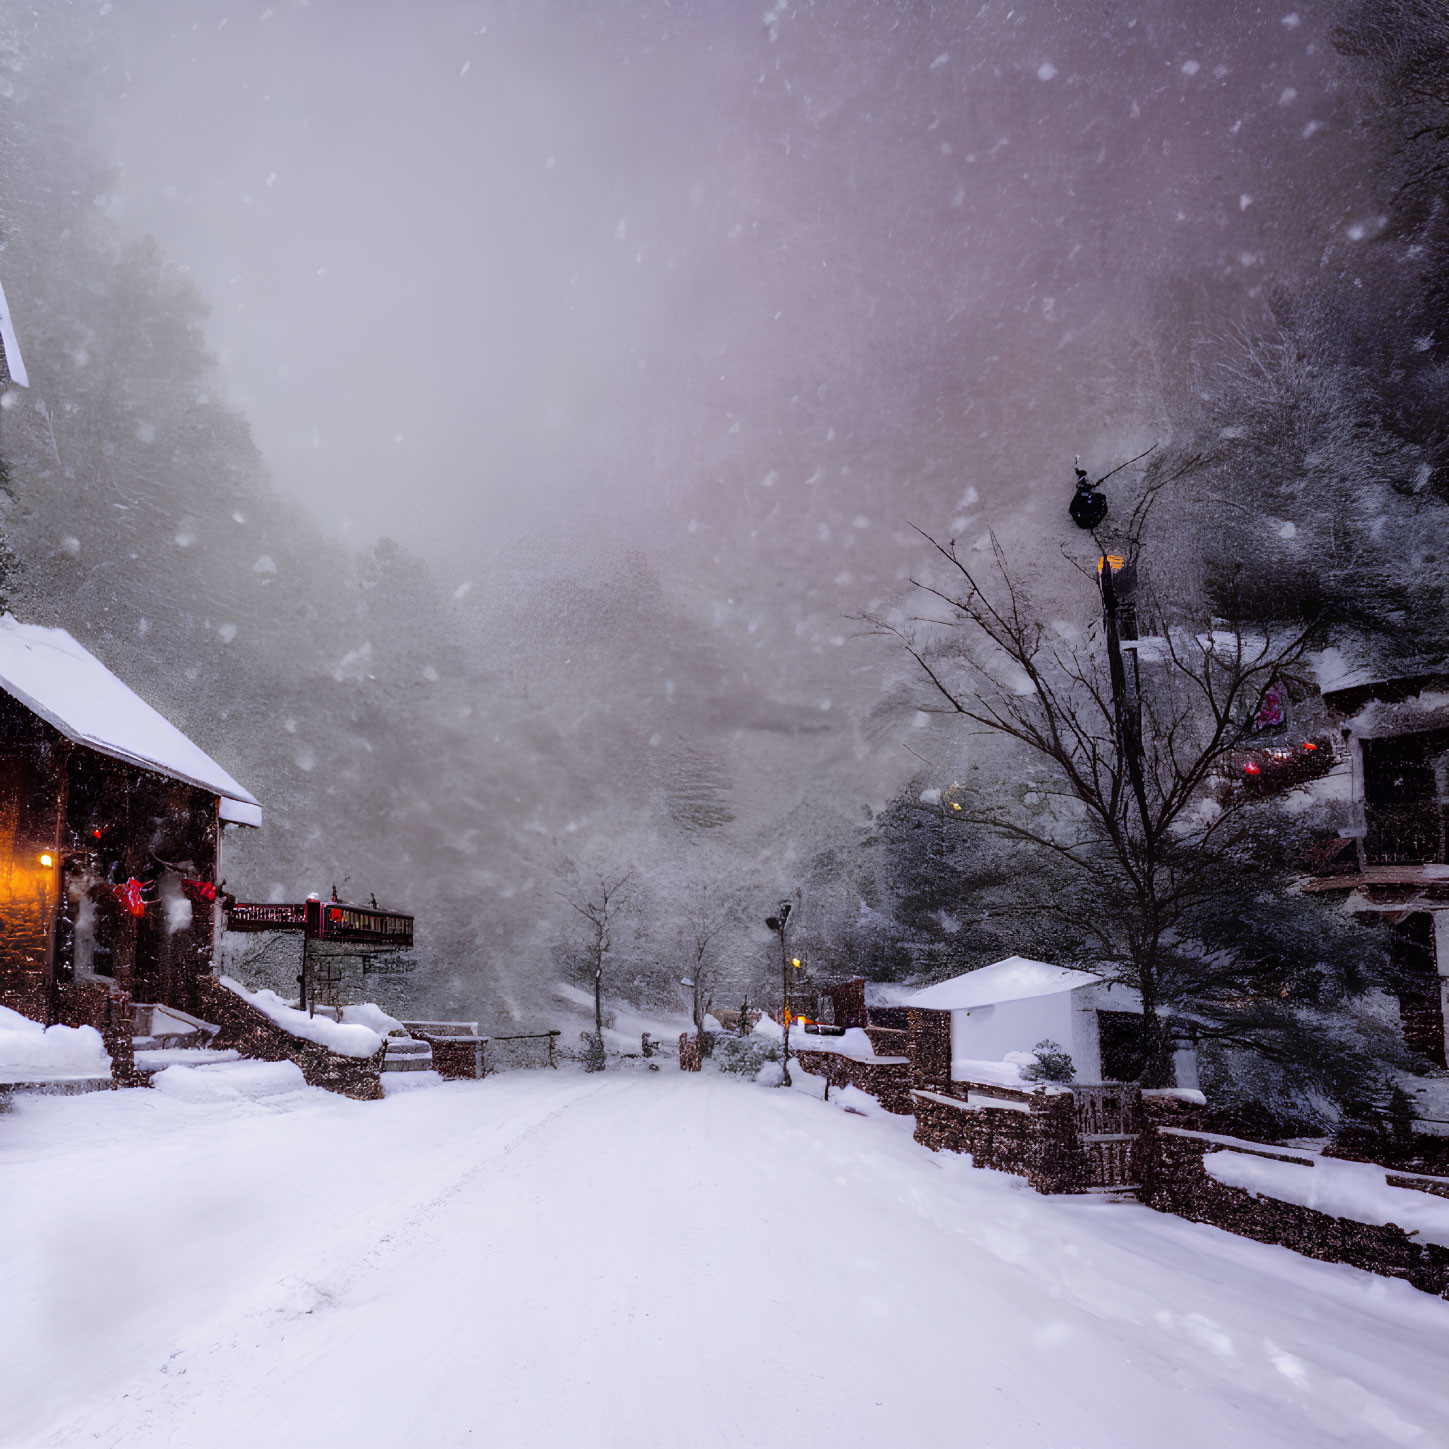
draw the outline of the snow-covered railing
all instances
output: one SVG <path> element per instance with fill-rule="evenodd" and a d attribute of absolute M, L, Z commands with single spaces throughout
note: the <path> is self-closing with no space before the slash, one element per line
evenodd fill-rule
<path fill-rule="evenodd" d="M 525 1033 L 494 1036 L 489 1039 L 493 1043 L 537 1042 L 541 1041 L 546 1042 L 547 1064 L 550 1068 L 557 1068 L 556 1052 L 557 1040 L 561 1034 L 561 1029 L 550 1029 L 539 1033 Z"/>
<path fill-rule="evenodd" d="M 817 1052 L 843 1056 L 859 1062 L 883 1065 L 907 1065 L 909 1060 L 906 1056 L 878 1056 L 866 1030 L 862 1028 L 848 1028 L 839 1036 L 808 1035 L 803 1029 L 792 1026 L 790 1036 L 790 1047 L 796 1054 Z"/>
<path fill-rule="evenodd" d="M 1030 1112 L 1032 1108 L 1030 1100 L 1016 1095 L 995 1095 L 989 1096 L 968 1092 L 965 1098 L 950 1096 L 926 1089 L 915 1089 L 911 1095 L 959 1110 L 972 1112 L 990 1109 L 1020 1112 Z"/>
<path fill-rule="evenodd" d="M 259 1012 L 288 1035 L 322 1046 L 328 1050 L 352 1058 L 365 1059 L 374 1056 L 383 1046 L 383 1034 L 371 1026 L 354 1021 L 337 1021 L 322 1015 L 312 1015 L 291 1006 L 270 990 L 251 991 L 231 977 L 221 976 L 218 983 Z"/>

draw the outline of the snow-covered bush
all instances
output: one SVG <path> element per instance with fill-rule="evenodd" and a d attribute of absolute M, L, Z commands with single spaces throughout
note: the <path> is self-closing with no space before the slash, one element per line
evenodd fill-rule
<path fill-rule="evenodd" d="M 605 1070 L 605 1050 L 602 1037 L 593 1032 L 585 1031 L 580 1033 L 580 1046 L 578 1058 L 586 1071 L 593 1072 Z"/>
<path fill-rule="evenodd" d="M 766 1063 L 778 1063 L 781 1055 L 780 1046 L 758 1035 L 745 1037 L 723 1036 L 716 1038 L 712 1059 L 720 1071 L 744 1077 L 756 1078 Z"/>
<path fill-rule="evenodd" d="M 1074 1081 L 1076 1073 L 1072 1058 L 1055 1040 L 1045 1039 L 1036 1043 L 1033 1052 L 1035 1060 L 1022 1066 L 1019 1073 L 1024 1081 L 1068 1084 Z"/>

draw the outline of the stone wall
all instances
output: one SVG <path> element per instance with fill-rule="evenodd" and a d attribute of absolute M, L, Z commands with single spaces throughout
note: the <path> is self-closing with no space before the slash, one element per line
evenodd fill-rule
<path fill-rule="evenodd" d="M 1083 1192 L 1089 1175 L 1086 1157 L 1077 1139 L 1072 1096 L 1068 1093 L 1030 1092 L 968 1084 L 974 1102 L 965 1101 L 966 1084 L 957 1084 L 953 1094 L 918 1088 L 912 1094 L 916 1119 L 915 1140 L 935 1151 L 970 1153 L 974 1165 L 1024 1176 L 1039 1193 Z M 988 1101 L 1001 1102 L 1001 1106 L 982 1105 Z"/>
<path fill-rule="evenodd" d="M 477 1037 L 437 1036 L 415 1028 L 410 1028 L 410 1034 L 420 1040 L 428 1042 L 432 1049 L 434 1070 L 447 1080 L 468 1079 L 481 1079 L 487 1072 L 485 1053 L 487 1038 Z"/>
<path fill-rule="evenodd" d="M 140 1084 L 134 1068 L 132 1001 L 128 994 L 115 991 L 109 982 L 92 980 L 56 985 L 54 1022 L 69 1026 L 89 1025 L 97 1029 L 112 1060 L 112 1082 L 116 1087 Z"/>
<path fill-rule="evenodd" d="M 864 1027 L 867 1020 L 863 978 L 858 977 L 824 988 L 823 994 L 829 997 L 832 1003 L 832 1024 L 842 1027 Z"/>
<path fill-rule="evenodd" d="M 38 915 L 8 906 L 0 908 L 0 1004 L 34 1020 L 49 1024 L 50 1010 L 49 973 L 47 967 L 47 921 Z"/>
<path fill-rule="evenodd" d="M 1154 1128 L 1143 1134 L 1140 1144 L 1143 1181 L 1141 1197 L 1149 1206 L 1263 1242 L 1284 1246 L 1313 1259 L 1350 1264 L 1382 1275 L 1404 1279 L 1423 1291 L 1449 1298 L 1449 1247 L 1416 1243 L 1396 1225 L 1378 1226 L 1336 1217 L 1219 1182 L 1204 1169 L 1204 1158 L 1215 1151 L 1239 1150 L 1274 1159 L 1272 1146 L 1212 1140 L 1189 1132 L 1164 1131 Z M 1302 1160 L 1279 1152 L 1277 1160 Z"/>
<path fill-rule="evenodd" d="M 908 1058 L 909 1054 L 909 1031 L 899 1030 L 871 1026 L 864 1029 L 876 1056 Z"/>
<path fill-rule="evenodd" d="M 1013 1104 L 997 1107 L 969 1104 L 957 1096 L 919 1090 L 913 1093 L 917 1124 L 914 1138 L 932 1150 L 970 1153 L 974 1165 L 1021 1175 L 1040 1193 L 1080 1192 L 1087 1167 L 1074 1133 L 1070 1096 L 1022 1095 L 997 1099 Z"/>
<path fill-rule="evenodd" d="M 949 1012 L 910 1008 L 908 1015 L 908 1045 L 906 1054 L 912 1063 L 912 1083 L 915 1088 L 950 1092 L 951 1078 L 951 1021 Z"/>
<path fill-rule="evenodd" d="M 68 746 L 55 731 L 8 694 L 0 690 L 0 1004 L 47 1025 L 55 1023 L 52 993 L 52 928 L 58 902 L 62 837 L 60 831 L 64 784 L 64 761 Z M 49 854 L 55 863 L 48 868 L 40 864 L 42 854 Z"/>
<path fill-rule="evenodd" d="M 291 1060 L 300 1067 L 307 1083 L 359 1100 L 378 1100 L 384 1095 L 380 1075 L 386 1045 L 369 1058 L 353 1058 L 330 1051 L 326 1047 L 291 1035 L 216 979 L 208 976 L 198 980 L 199 1016 L 221 1029 L 211 1044 L 216 1048 L 237 1050 L 246 1057 L 270 1061 Z"/>
<path fill-rule="evenodd" d="M 897 1115 L 912 1115 L 914 1108 L 911 1093 L 912 1083 L 910 1063 L 903 1059 L 889 1059 L 875 1062 L 858 1060 L 838 1052 L 802 1050 L 793 1053 L 801 1069 L 811 1074 L 824 1077 L 831 1087 L 854 1086 L 876 1098 L 885 1110 Z"/>

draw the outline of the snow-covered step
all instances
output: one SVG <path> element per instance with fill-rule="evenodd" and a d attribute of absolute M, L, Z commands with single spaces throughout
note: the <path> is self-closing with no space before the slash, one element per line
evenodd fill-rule
<path fill-rule="evenodd" d="M 242 1058 L 237 1060 L 193 1066 L 172 1064 L 155 1073 L 151 1080 L 153 1090 L 182 1101 L 201 1104 L 273 1097 L 308 1090 L 301 1068 L 291 1061 L 273 1062 Z"/>
<path fill-rule="evenodd" d="M 424 1071 L 390 1072 L 383 1079 L 383 1089 L 386 1096 L 390 1097 L 402 1093 L 443 1086 L 446 1080 L 435 1070 Z"/>
<path fill-rule="evenodd" d="M 198 1047 L 206 1045 L 219 1031 L 218 1027 L 180 1009 L 155 1003 L 134 1003 L 132 1007 L 133 1029 L 133 1047 L 137 1050 L 152 1050 L 173 1047 Z"/>
<path fill-rule="evenodd" d="M 195 1067 L 243 1060 L 241 1053 L 233 1049 L 191 1047 L 137 1048 L 134 1053 L 134 1065 L 137 1072 L 144 1073 L 161 1070 L 169 1066 L 178 1065 Z"/>
<path fill-rule="evenodd" d="M 56 1073 L 52 1074 L 22 1074 L 0 1076 L 0 1101 L 10 1095 L 69 1095 L 110 1090 L 114 1084 L 110 1075 Z"/>
<path fill-rule="evenodd" d="M 409 1037 L 387 1037 L 382 1072 L 412 1072 L 429 1071 L 433 1069 L 433 1052 L 430 1043 Z"/>

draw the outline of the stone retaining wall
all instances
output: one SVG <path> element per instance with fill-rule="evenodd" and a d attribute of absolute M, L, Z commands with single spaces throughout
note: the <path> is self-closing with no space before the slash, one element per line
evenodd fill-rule
<path fill-rule="evenodd" d="M 269 1061 L 291 1060 L 299 1066 L 307 1083 L 358 1100 L 380 1100 L 384 1095 L 380 1076 L 386 1045 L 368 1058 L 354 1058 L 330 1051 L 324 1046 L 291 1035 L 212 976 L 198 979 L 199 1017 L 221 1028 L 210 1044 L 215 1048 L 236 1050 L 246 1057 Z"/>
<path fill-rule="evenodd" d="M 912 1063 L 913 1087 L 920 1089 L 932 1089 L 950 1093 L 952 1049 L 951 1042 L 951 1020 L 949 1012 L 912 1008 L 908 1012 L 908 1045 L 906 1054 Z"/>
<path fill-rule="evenodd" d="M 956 1084 L 950 1094 L 919 1088 L 912 1093 L 916 1121 L 915 1140 L 934 1150 L 971 1154 L 974 1165 L 1021 1175 L 1040 1193 L 1082 1192 L 1089 1177 L 1087 1158 L 1077 1139 L 1072 1098 L 1069 1093 L 1030 1092 L 991 1088 L 988 1084 Z M 973 1101 L 965 1101 L 968 1089 Z"/>
<path fill-rule="evenodd" d="M 112 1082 L 115 1087 L 137 1085 L 140 1081 L 134 1068 L 132 1001 L 128 993 L 115 991 L 107 981 L 93 980 L 60 984 L 55 989 L 55 1022 L 72 1027 L 88 1025 L 97 1029 L 112 1060 Z"/>
<path fill-rule="evenodd" d="M 908 1031 L 871 1026 L 864 1029 L 873 1052 L 877 1057 L 909 1057 L 909 1035 Z"/>
<path fill-rule="evenodd" d="M 1204 1158 L 1215 1151 L 1242 1150 L 1273 1159 L 1272 1146 L 1215 1142 L 1203 1137 L 1151 1129 L 1139 1141 L 1143 1177 L 1141 1197 L 1149 1206 L 1263 1242 L 1284 1246 L 1312 1259 L 1353 1265 L 1381 1275 L 1400 1278 L 1429 1293 L 1449 1298 L 1449 1247 L 1416 1243 L 1397 1225 L 1373 1225 L 1337 1217 L 1219 1182 L 1205 1171 Z M 1301 1161 L 1283 1152 L 1276 1160 Z"/>
<path fill-rule="evenodd" d="M 416 1038 L 428 1042 L 432 1049 L 434 1069 L 446 1080 L 480 1079 L 487 1074 L 485 1055 L 487 1038 L 433 1036 L 413 1028 L 410 1034 Z"/>
<path fill-rule="evenodd" d="M 911 1115 L 914 1110 L 911 1094 L 911 1065 L 906 1059 L 889 1059 L 881 1061 L 861 1061 L 838 1052 L 826 1051 L 796 1050 L 792 1054 L 803 1071 L 825 1078 L 831 1087 L 854 1086 L 876 1098 L 885 1110 L 897 1115 Z"/>

